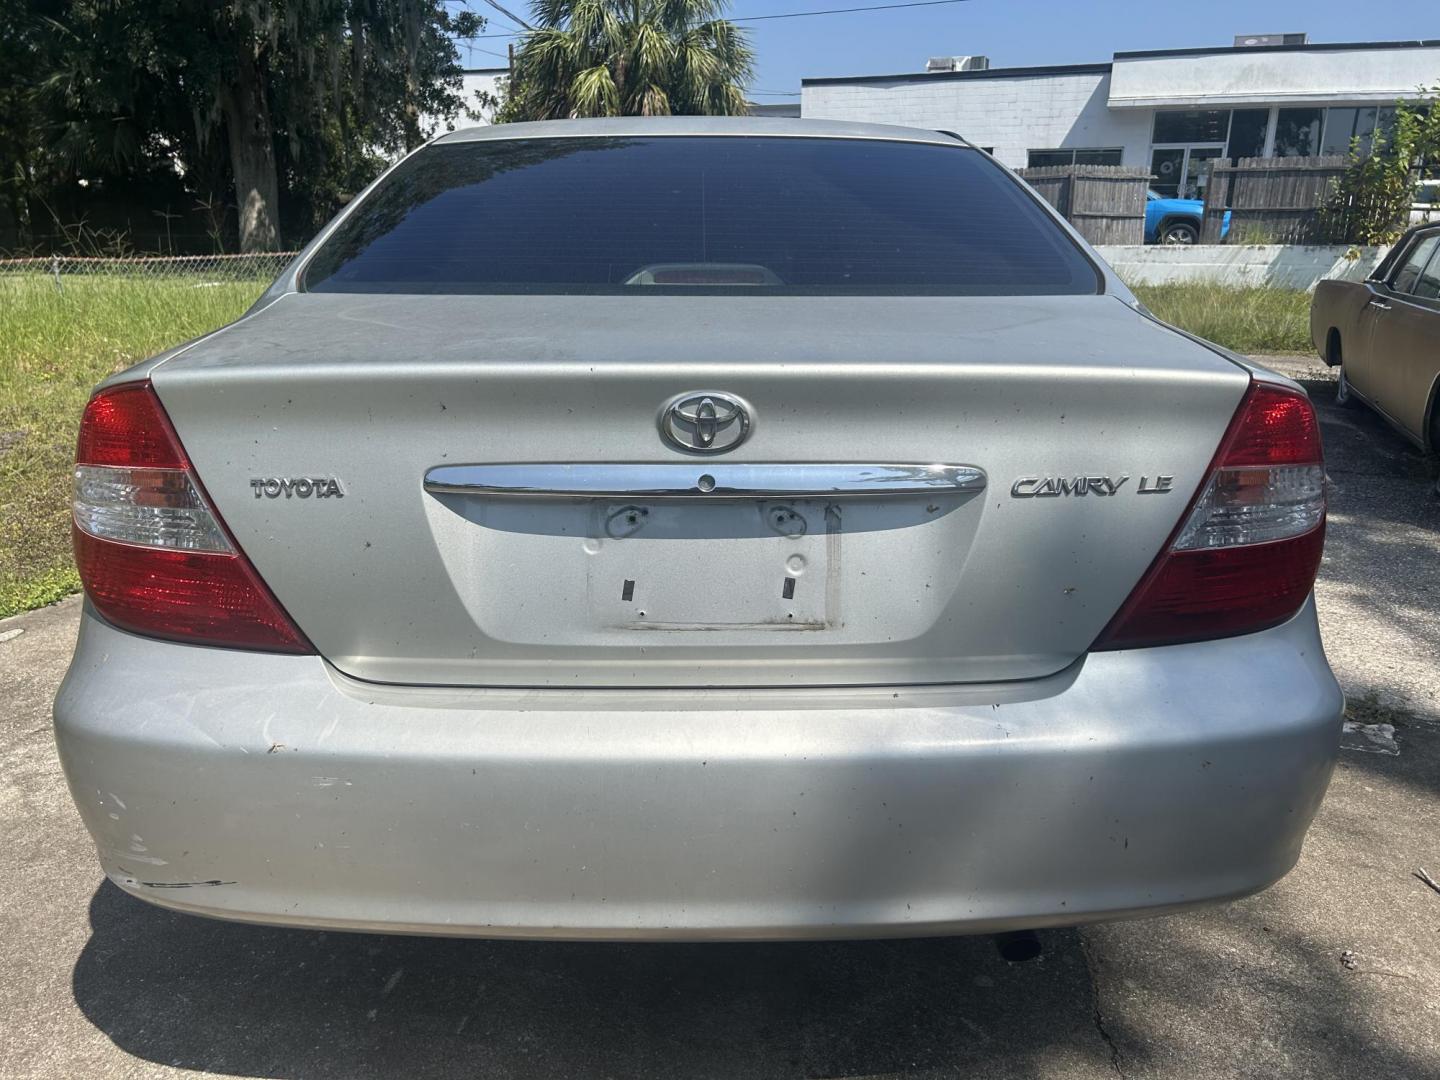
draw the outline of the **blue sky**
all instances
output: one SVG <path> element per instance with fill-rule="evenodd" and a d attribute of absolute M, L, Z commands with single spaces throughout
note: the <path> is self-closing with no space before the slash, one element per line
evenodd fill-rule
<path fill-rule="evenodd" d="M 1236 33 L 1308 32 L 1312 42 L 1440 38 L 1440 5 L 1404 0 L 1247 0 L 1201 0 L 1158 2 L 1111 0 L 1089 4 L 1056 0 L 968 0 L 943 6 L 746 23 L 759 58 L 752 90 L 798 94 L 800 77 L 920 71 L 929 55 L 988 54 L 994 67 L 1106 61 L 1114 51 L 1228 45 Z M 731 0 L 730 18 L 892 2 L 880 0 Z M 513 29 L 507 19 L 477 0 L 472 7 L 491 18 L 487 35 Z M 476 52 L 466 58 L 466 67 L 499 66 L 503 59 Z M 504 55 L 506 39 L 488 38 L 473 45 Z M 523 18 L 529 6 L 522 0 L 500 1 Z M 754 101 L 778 103 L 798 98 L 755 93 Z"/>

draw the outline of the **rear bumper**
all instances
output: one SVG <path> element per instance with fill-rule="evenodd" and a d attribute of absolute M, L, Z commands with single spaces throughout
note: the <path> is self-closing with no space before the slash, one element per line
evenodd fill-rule
<path fill-rule="evenodd" d="M 1073 923 L 1170 909 L 1263 889 L 1293 866 L 1333 769 L 1342 703 L 1308 606 L 1294 621 L 1265 633 L 1219 642 L 1093 655 L 1052 678 L 1019 684 L 912 689 L 526 692 L 384 687 L 347 680 L 319 660 L 183 646 L 123 634 L 86 612 L 75 659 L 55 705 L 57 743 L 73 795 L 110 879 L 130 893 L 171 908 L 248 921 L 370 930 L 579 938 L 803 938 L 975 932 Z"/>

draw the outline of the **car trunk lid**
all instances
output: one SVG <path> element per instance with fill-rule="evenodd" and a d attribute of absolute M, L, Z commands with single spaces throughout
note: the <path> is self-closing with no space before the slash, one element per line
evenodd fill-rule
<path fill-rule="evenodd" d="M 776 686 L 935 683 L 1038 678 L 1078 659 L 1128 595 L 1181 517 L 1249 380 L 1244 370 L 1108 297 L 321 296 L 293 294 L 154 370 L 152 379 L 216 508 L 268 585 L 325 658 L 349 676 L 387 682 L 506 686 Z M 701 455 L 666 441 L 656 420 L 664 404 L 713 394 L 742 403 L 750 413 L 750 436 L 721 455 Z M 932 465 L 969 469 L 969 486 L 915 483 Z M 846 476 L 895 481 L 837 493 L 834 468 Z M 541 475 L 549 494 L 495 489 Z M 767 488 L 778 474 L 800 477 L 791 488 Z"/>

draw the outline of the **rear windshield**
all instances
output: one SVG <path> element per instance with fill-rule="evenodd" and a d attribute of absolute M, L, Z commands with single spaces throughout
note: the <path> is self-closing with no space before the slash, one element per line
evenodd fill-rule
<path fill-rule="evenodd" d="M 754 292 L 777 294 L 1070 294 L 1098 292 L 1098 273 L 1083 253 L 1004 170 L 972 149 L 928 144 L 833 138 L 660 136 L 556 138 L 440 144 L 421 151 L 396 168 L 320 247 L 305 271 L 305 288 L 315 292 L 482 293 Z"/>

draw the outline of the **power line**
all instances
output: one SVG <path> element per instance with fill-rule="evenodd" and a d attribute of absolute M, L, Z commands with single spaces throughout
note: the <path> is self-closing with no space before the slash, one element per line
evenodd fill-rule
<path fill-rule="evenodd" d="M 508 54 L 501 54 L 492 50 L 488 50 L 471 45 L 465 44 L 467 51 L 472 53 L 477 52 L 485 55 L 499 58 L 509 60 Z"/>
<path fill-rule="evenodd" d="M 512 22 L 524 28 L 528 31 L 532 31 L 536 29 L 524 20 L 516 16 L 495 0 L 484 0 L 488 5 L 498 11 Z"/>
<path fill-rule="evenodd" d="M 863 12 L 946 5 L 965 2 L 970 0 L 912 0 L 910 2 L 788 13 L 743 17 L 739 17 L 729 20 L 733 22 L 747 22 Z"/>
<path fill-rule="evenodd" d="M 502 54 L 481 48 L 470 43 L 474 40 L 485 37 L 511 37 L 520 35 L 477 35 L 471 38 L 460 39 L 465 48 L 471 53 L 477 52 L 509 61 L 509 54 Z M 484 0 L 521 25 L 529 26 L 512 16 L 492 0 Z M 457 3 L 469 10 L 474 11 L 469 0 L 442 0 L 443 3 Z"/>
<path fill-rule="evenodd" d="M 969 2 L 969 0 L 909 0 L 909 2 L 860 6 L 854 7 L 739 17 L 728 20 L 736 23 L 846 14 L 948 5 Z M 480 35 L 481 38 L 510 38 L 522 36 L 524 34 L 507 33 L 503 34 Z M 499 8 L 492 0 L 484 0 Z"/>

